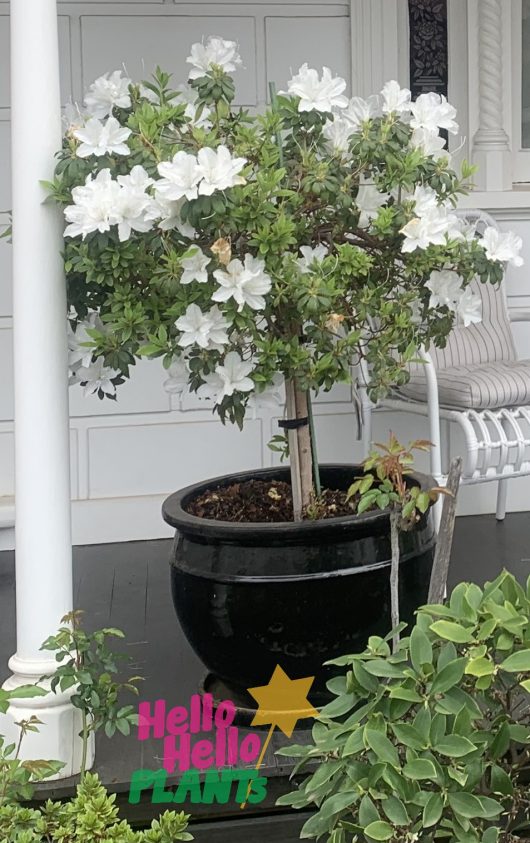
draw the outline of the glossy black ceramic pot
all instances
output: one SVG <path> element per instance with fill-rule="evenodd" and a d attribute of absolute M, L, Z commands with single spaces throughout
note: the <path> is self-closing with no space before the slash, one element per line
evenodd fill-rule
<path fill-rule="evenodd" d="M 172 596 L 177 615 L 188 640 L 207 668 L 237 694 L 244 694 L 244 689 L 267 683 L 277 663 L 293 678 L 317 675 L 316 689 L 323 689 L 330 672 L 321 665 L 331 657 L 363 650 L 370 635 L 386 635 L 390 628 L 390 600 L 389 579 L 391 554 L 388 511 L 298 523 L 232 523 L 199 518 L 185 512 L 189 502 L 206 490 L 250 479 L 289 481 L 288 468 L 273 468 L 224 476 L 190 486 L 168 497 L 163 506 L 163 519 L 177 529 L 170 563 Z M 424 516 L 413 531 L 401 534 L 400 605 L 402 619 L 411 622 L 416 608 L 426 602 L 433 558 L 435 538 L 431 515 Z M 325 487 L 346 489 L 361 469 L 352 465 L 326 465 L 321 468 L 322 483 Z M 428 489 L 431 479 L 416 474 L 415 481 Z"/>

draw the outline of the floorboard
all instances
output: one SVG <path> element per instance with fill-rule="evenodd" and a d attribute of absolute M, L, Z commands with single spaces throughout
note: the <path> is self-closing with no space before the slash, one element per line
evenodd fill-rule
<path fill-rule="evenodd" d="M 204 674 L 204 668 L 187 643 L 175 619 L 169 587 L 168 562 L 171 549 L 171 539 L 74 548 L 74 590 L 76 607 L 85 610 L 85 625 L 90 630 L 109 625 L 123 629 L 127 638 L 118 645 L 132 658 L 132 673 L 142 674 L 141 698 L 152 701 L 163 698 L 174 704 L 187 704 L 191 695 L 197 692 Z M 291 787 L 288 778 L 292 769 L 287 759 L 273 754 L 287 740 L 279 733 L 273 737 L 262 771 L 269 779 L 267 799 L 258 806 L 248 806 L 243 815 L 237 805 L 184 805 L 197 818 L 193 830 L 197 840 L 212 843 L 263 843 L 272 836 L 279 843 L 290 843 L 298 838 L 303 815 L 280 813 L 274 806 L 277 797 Z M 507 515 L 504 523 L 498 524 L 492 515 L 457 518 L 449 578 L 450 587 L 462 580 L 471 580 L 481 584 L 506 567 L 524 582 L 530 573 L 530 512 Z M 141 824 L 158 814 L 160 807 L 143 802 L 136 806 L 128 805 L 128 788 L 132 771 L 141 768 L 158 769 L 161 765 L 161 742 L 154 740 L 140 742 L 134 737 L 117 736 L 111 740 L 97 735 L 97 770 L 104 783 L 117 793 L 117 802 L 132 822 Z M 15 648 L 15 596 L 14 553 L 0 553 L 0 682 L 7 676 L 7 661 Z M 61 798 L 71 794 L 75 781 L 67 780 L 44 785 L 41 796 Z M 301 742 L 308 737 L 302 731 L 293 737 L 293 742 Z M 178 777 L 170 777 L 168 787 L 175 786 Z"/>

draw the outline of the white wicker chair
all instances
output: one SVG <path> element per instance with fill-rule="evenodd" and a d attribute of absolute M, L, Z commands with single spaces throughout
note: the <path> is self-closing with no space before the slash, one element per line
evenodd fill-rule
<path fill-rule="evenodd" d="M 465 445 L 462 479 L 463 485 L 498 481 L 496 516 L 499 521 L 505 518 L 507 482 L 510 478 L 530 475 L 530 360 L 517 360 L 510 322 L 530 320 L 530 310 L 512 310 L 508 313 L 504 280 L 499 287 L 481 284 L 478 280 L 472 284 L 474 291 L 480 294 L 483 302 L 483 322 L 466 329 L 462 327 L 454 328 L 445 350 L 432 348 L 421 352 L 424 363 L 414 365 L 410 383 L 376 405 L 370 401 L 365 386 L 368 381 L 368 373 L 364 364 L 359 368 L 358 381 L 364 449 L 368 452 L 372 438 L 372 412 L 380 410 L 413 413 L 427 418 L 431 443 L 431 473 L 440 485 L 446 481 L 442 458 L 448 463 L 449 426 L 453 422 L 463 430 Z M 482 211 L 467 211 L 459 214 L 479 232 L 496 221 Z"/>

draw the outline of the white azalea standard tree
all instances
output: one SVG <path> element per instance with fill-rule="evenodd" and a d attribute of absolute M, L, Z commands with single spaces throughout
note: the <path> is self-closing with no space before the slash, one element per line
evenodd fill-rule
<path fill-rule="evenodd" d="M 440 130 L 456 133 L 455 111 L 443 96 L 424 94 L 412 102 L 410 92 L 391 80 L 377 97 L 347 99 L 344 80 L 303 65 L 282 93 L 263 114 L 253 115 L 233 108 L 234 84 L 229 74 L 242 64 L 235 43 L 212 38 L 191 48 L 189 83 L 172 90 L 168 75 L 158 70 L 152 81 L 136 84 L 116 72 L 96 80 L 72 118 L 58 162 L 53 194 L 64 205 L 72 377 L 88 391 L 113 397 L 138 356 L 161 357 L 170 372 L 169 389 L 188 388 L 211 397 L 221 418 L 242 425 L 247 405 L 283 379 L 285 383 L 295 517 L 300 518 L 311 499 L 318 465 L 311 436 L 310 394 L 351 378 L 351 366 L 364 354 L 372 368 L 374 394 L 407 380 L 407 365 L 422 344 L 443 345 L 456 319 L 468 324 L 480 319 L 480 307 L 467 286 L 476 274 L 485 282 L 499 282 L 504 261 L 519 262 L 520 239 L 488 230 L 481 239 L 473 239 L 452 211 L 472 172 L 466 165 L 460 178 L 453 172 Z"/>

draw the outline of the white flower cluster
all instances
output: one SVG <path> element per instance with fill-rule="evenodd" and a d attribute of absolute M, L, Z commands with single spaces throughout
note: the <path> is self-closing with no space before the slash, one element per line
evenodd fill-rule
<path fill-rule="evenodd" d="M 329 68 L 324 67 L 321 78 L 317 71 L 304 64 L 288 83 L 288 93 L 299 98 L 298 110 L 302 112 L 314 110 L 332 115 L 324 127 L 324 134 L 332 151 L 347 155 L 349 140 L 352 134 L 358 131 L 366 120 L 383 115 L 395 114 L 412 127 L 411 146 L 422 150 L 425 155 L 436 157 L 447 154 L 444 138 L 440 136 L 440 129 L 455 134 L 459 131 L 455 120 L 456 110 L 443 95 L 432 93 L 422 94 L 412 102 L 410 89 L 403 88 L 394 80 L 387 82 L 379 95 L 365 100 L 357 96 L 349 100 L 344 95 L 346 81 L 340 77 L 333 77 Z"/>
<path fill-rule="evenodd" d="M 117 180 L 113 180 L 109 168 L 102 169 L 95 178 L 88 176 L 84 185 L 74 188 L 72 192 L 73 205 L 67 206 L 64 212 L 68 224 L 64 236 L 73 237 L 80 236 L 84 239 L 89 234 L 96 231 L 104 233 L 117 224 L 120 242 L 129 239 L 132 231 L 148 232 L 158 220 L 162 230 L 177 228 L 186 236 L 191 238 L 195 235 L 192 227 L 183 225 L 180 215 L 181 204 L 186 199 L 192 199 L 244 183 L 244 178 L 239 175 L 247 160 L 243 158 L 233 158 L 226 146 L 221 145 L 217 149 L 205 148 L 200 150 L 197 157 L 181 151 L 177 152 L 171 162 L 160 162 L 158 169 L 162 178 L 156 181 L 150 178 L 142 166 L 135 166 L 127 176 L 118 176 Z M 152 186 L 154 197 L 147 190 Z"/>
<path fill-rule="evenodd" d="M 482 309 L 480 297 L 472 292 L 469 287 L 462 288 L 463 278 L 452 270 L 445 269 L 437 271 L 433 271 L 425 286 L 430 290 L 431 294 L 429 302 L 429 308 L 434 309 L 445 306 L 460 319 L 466 328 L 471 324 L 480 322 L 482 317 Z"/>
<path fill-rule="evenodd" d="M 103 357 L 98 357 L 93 363 L 93 341 L 87 331 L 94 328 L 103 331 L 103 325 L 97 313 L 91 313 L 86 320 L 78 322 L 75 332 L 72 328 L 70 321 L 67 322 L 68 336 L 68 359 L 70 375 L 69 384 L 80 383 L 84 384 L 84 397 L 95 394 L 100 391 L 108 396 L 114 396 L 116 391 L 112 379 L 118 377 L 118 372 L 104 365 Z"/>
<path fill-rule="evenodd" d="M 462 226 L 458 217 L 450 211 L 450 204 L 446 202 L 440 202 L 437 194 L 432 188 L 418 185 L 415 190 L 413 197 L 416 216 L 405 225 L 401 232 L 405 238 L 402 245 L 402 252 L 407 253 L 413 252 L 418 249 L 423 250 L 432 245 L 445 245 L 448 239 L 462 239 Z"/>
<path fill-rule="evenodd" d="M 192 44 L 190 56 L 185 61 L 193 66 L 189 73 L 189 79 L 193 80 L 202 77 L 208 73 L 219 68 L 227 74 L 233 73 L 242 62 L 236 42 L 223 39 L 217 36 L 210 36 L 205 43 Z"/>
<path fill-rule="evenodd" d="M 200 195 L 212 195 L 215 191 L 246 183 L 245 179 L 239 174 L 247 162 L 245 158 L 233 158 L 229 150 L 225 145 L 221 144 L 216 149 L 205 147 L 200 150 L 196 156 L 181 150 L 176 153 L 171 162 L 161 162 L 158 166 L 159 173 L 162 177 L 155 185 L 155 194 L 165 200 L 173 201 L 185 198 L 189 200 L 195 199 Z"/>

